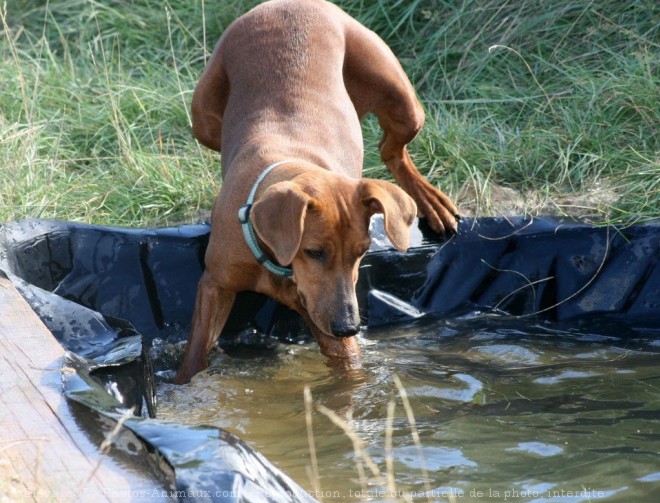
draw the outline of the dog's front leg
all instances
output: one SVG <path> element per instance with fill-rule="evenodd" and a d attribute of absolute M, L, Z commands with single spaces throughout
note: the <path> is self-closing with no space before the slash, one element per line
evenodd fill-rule
<path fill-rule="evenodd" d="M 222 288 L 214 281 L 209 273 L 205 271 L 198 285 L 196 302 L 193 316 L 191 329 L 184 357 L 183 363 L 176 376 L 175 381 L 178 384 L 188 383 L 195 374 L 208 367 L 208 354 L 220 335 L 230 313 L 235 299 L 235 292 Z"/>

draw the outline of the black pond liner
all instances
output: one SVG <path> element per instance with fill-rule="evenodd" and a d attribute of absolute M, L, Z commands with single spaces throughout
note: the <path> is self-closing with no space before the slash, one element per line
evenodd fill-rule
<path fill-rule="evenodd" d="M 154 375 L 149 351 L 152 341 L 175 343 L 186 338 L 192 312 L 197 283 L 203 269 L 203 256 L 208 240 L 209 226 L 205 224 L 146 230 L 111 228 L 56 221 L 32 220 L 4 224 L 0 229 L 0 267 L 66 350 L 64 374 L 64 395 L 91 418 L 109 418 L 123 423 L 143 445 L 166 484 L 188 500 L 241 501 L 314 501 L 304 490 L 234 435 L 217 428 L 184 426 L 157 420 Z M 404 322 L 426 317 L 447 317 L 468 312 L 500 312 L 517 316 L 560 321 L 609 319 L 634 326 L 660 328 L 660 221 L 620 228 L 549 219 L 516 217 L 462 220 L 457 237 L 444 241 L 433 237 L 427 230 L 415 231 L 411 248 L 406 254 L 393 251 L 382 236 L 382 222 L 374 222 L 374 245 L 362 262 L 357 290 L 363 322 L 367 327 Z M 267 346 L 281 342 L 298 342 L 309 337 L 298 315 L 259 294 L 240 294 L 221 340 L 226 350 L 245 345 Z M 132 406 L 136 417 L 121 417 Z"/>

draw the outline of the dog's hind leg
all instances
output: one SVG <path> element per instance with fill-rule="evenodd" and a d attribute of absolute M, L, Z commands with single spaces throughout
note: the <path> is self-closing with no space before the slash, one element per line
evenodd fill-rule
<path fill-rule="evenodd" d="M 418 214 L 426 219 L 430 227 L 435 231 L 441 234 L 445 233 L 452 234 L 456 232 L 458 210 L 449 197 L 431 184 L 420 174 L 414 164 L 406 146 L 405 136 L 398 134 L 390 119 L 387 115 L 379 115 L 379 122 L 384 131 L 382 139 L 379 145 L 381 158 L 395 178 L 397 182 L 416 202 L 418 209 Z"/>
<path fill-rule="evenodd" d="M 451 233 L 456 231 L 457 208 L 447 196 L 428 182 L 419 172 L 408 153 L 407 144 L 413 140 L 422 128 L 425 118 L 423 109 L 417 98 L 413 87 L 395 56 L 387 46 L 377 35 L 351 19 L 347 19 L 345 24 L 346 34 L 346 54 L 344 66 L 344 78 L 348 92 L 360 118 L 369 112 L 376 115 L 383 130 L 383 136 L 379 147 L 381 158 L 399 184 L 416 202 L 420 216 L 425 217 L 433 230 L 440 233 Z"/>
<path fill-rule="evenodd" d="M 194 136 L 204 145 L 212 150 L 221 151 L 221 145 L 222 121 L 229 94 L 229 81 L 223 66 L 220 53 L 220 42 L 216 48 L 203 73 L 195 89 L 192 100 L 192 127 Z"/>
<path fill-rule="evenodd" d="M 235 292 L 226 290 L 218 286 L 206 270 L 199 282 L 191 329 L 182 365 L 177 374 L 175 380 L 176 384 L 183 384 L 189 382 L 194 375 L 208 366 L 208 354 L 220 335 L 230 313 L 235 299 Z"/>

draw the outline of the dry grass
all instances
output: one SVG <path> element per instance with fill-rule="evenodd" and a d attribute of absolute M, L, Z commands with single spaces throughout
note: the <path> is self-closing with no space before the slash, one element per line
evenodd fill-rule
<path fill-rule="evenodd" d="M 377 491 L 389 501 L 398 502 L 413 502 L 411 494 L 397 488 L 394 457 L 392 448 L 393 426 L 398 400 L 394 396 L 388 403 L 384 435 L 384 468 L 375 462 L 369 451 L 368 444 L 356 431 L 350 410 L 344 417 L 322 405 L 316 404 L 316 410 L 331 421 L 352 442 L 353 454 L 360 490 L 352 493 L 358 495 L 365 495 L 364 500 L 368 499 L 367 495 Z M 424 450 L 416 426 L 414 414 L 406 390 L 398 376 L 394 376 L 393 380 L 398 392 L 398 397 L 409 425 L 412 443 L 416 446 L 420 463 L 420 474 L 424 482 L 418 492 L 424 492 L 427 496 L 427 501 L 431 502 L 432 490 L 424 456 Z M 313 432 L 313 400 L 309 386 L 306 386 L 304 391 L 305 413 L 310 453 L 310 468 L 308 472 L 313 490 L 315 495 L 323 495 L 320 485 L 316 447 Z M 455 499 L 449 494 L 449 503 L 454 503 Z"/>

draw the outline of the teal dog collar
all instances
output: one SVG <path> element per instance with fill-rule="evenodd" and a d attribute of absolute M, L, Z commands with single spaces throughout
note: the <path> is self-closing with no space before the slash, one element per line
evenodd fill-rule
<path fill-rule="evenodd" d="M 258 262 L 270 272 L 278 276 L 285 277 L 291 277 L 293 273 L 292 269 L 287 267 L 283 267 L 270 260 L 265 254 L 259 245 L 255 231 L 250 219 L 250 211 L 254 202 L 254 198 L 259 185 L 270 172 L 277 167 L 285 163 L 293 161 L 287 160 L 281 160 L 270 165 L 260 174 L 252 188 L 245 205 L 241 206 L 238 212 L 238 217 L 241 224 L 244 237 L 248 246 Z"/>

